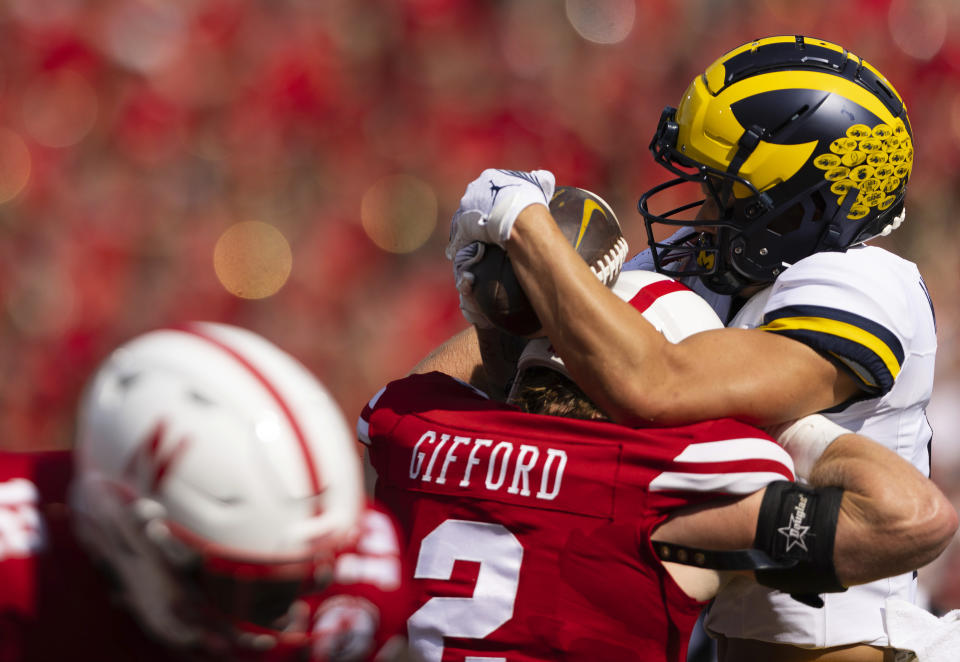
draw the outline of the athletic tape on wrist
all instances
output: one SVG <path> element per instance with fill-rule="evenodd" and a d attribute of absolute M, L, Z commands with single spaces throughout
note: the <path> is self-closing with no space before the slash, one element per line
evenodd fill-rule
<path fill-rule="evenodd" d="M 775 426 L 768 431 L 788 453 L 794 461 L 795 476 L 804 479 L 808 479 L 816 462 L 829 445 L 840 436 L 850 432 L 818 413 L 800 418 L 792 422 Z"/>

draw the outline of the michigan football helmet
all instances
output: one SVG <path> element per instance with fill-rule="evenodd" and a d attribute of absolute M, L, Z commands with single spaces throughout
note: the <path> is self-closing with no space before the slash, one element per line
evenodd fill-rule
<path fill-rule="evenodd" d="M 816 252 L 840 251 L 896 228 L 904 219 L 904 198 L 914 158 L 912 131 L 903 100 L 891 84 L 870 64 L 836 44 L 800 36 L 779 36 L 752 41 L 720 57 L 690 84 L 677 108 L 665 108 L 650 147 L 656 161 L 678 177 L 648 190 L 639 200 L 656 269 L 675 277 L 698 275 L 710 289 L 723 294 L 736 293 L 749 284 L 770 282 L 792 264 Z M 692 184 L 700 185 L 693 201 L 660 213 L 650 211 L 653 198 L 676 200 L 676 186 Z M 653 237 L 656 223 L 690 228 L 688 232 L 679 231 L 667 242 Z"/>
<path fill-rule="evenodd" d="M 352 541 L 364 501 L 360 466 L 351 429 L 326 389 L 296 360 L 253 332 L 222 324 L 201 323 L 147 333 L 117 348 L 98 369 L 87 386 L 79 411 L 71 503 L 78 538 L 116 580 L 122 596 L 147 630 L 168 644 L 221 649 L 232 646 L 270 648 L 283 641 L 283 628 L 298 597 L 320 588 L 330 577 L 334 549 Z"/>

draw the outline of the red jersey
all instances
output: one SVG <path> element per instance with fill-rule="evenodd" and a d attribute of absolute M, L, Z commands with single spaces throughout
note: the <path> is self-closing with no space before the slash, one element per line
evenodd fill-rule
<path fill-rule="evenodd" d="M 0 662 L 83 662 L 203 660 L 218 659 L 203 653 L 169 648 L 140 629 L 132 614 L 114 598 L 106 576 L 92 562 L 73 535 L 66 498 L 73 471 L 72 454 L 67 451 L 31 453 L 0 453 Z M 409 581 L 403 571 L 396 527 L 391 515 L 369 506 L 360 522 L 361 535 L 353 547 L 339 551 L 333 566 L 334 582 L 321 593 L 300 598 L 310 607 L 307 630 L 319 636 L 328 632 L 342 633 L 344 627 L 354 627 L 351 608 L 359 598 L 376 607 L 371 620 L 357 624 L 359 635 L 373 638 L 369 660 L 401 630 L 410 611 Z M 326 659 L 321 650 L 280 646 L 266 652 L 230 651 L 224 659 L 266 661 Z"/>
<path fill-rule="evenodd" d="M 793 464 L 784 450 L 758 429 L 730 419 L 666 429 L 633 429 L 609 423 L 529 414 L 492 401 L 470 386 L 437 372 L 394 381 L 374 397 L 362 413 L 357 429 L 378 474 L 376 497 L 393 509 L 408 537 L 407 561 L 415 570 L 416 610 L 407 622 L 411 646 L 428 662 L 462 662 L 466 657 L 523 662 L 538 660 L 641 660 L 652 662 L 685 660 L 688 638 L 703 604 L 685 595 L 656 558 L 649 535 L 673 510 L 723 496 L 749 494 L 776 480 L 793 479 Z"/>

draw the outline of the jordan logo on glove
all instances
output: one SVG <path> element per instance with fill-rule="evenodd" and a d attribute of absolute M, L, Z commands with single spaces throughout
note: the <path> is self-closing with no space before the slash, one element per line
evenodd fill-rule
<path fill-rule="evenodd" d="M 502 189 L 514 186 L 517 186 L 517 184 L 506 184 L 498 186 L 490 179 L 490 190 L 492 194 L 492 199 L 491 204 L 495 204 L 497 196 Z"/>

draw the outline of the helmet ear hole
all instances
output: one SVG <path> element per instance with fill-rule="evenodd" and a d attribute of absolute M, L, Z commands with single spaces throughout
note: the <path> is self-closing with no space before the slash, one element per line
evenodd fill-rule
<path fill-rule="evenodd" d="M 806 208 L 803 204 L 798 202 L 779 215 L 771 222 L 767 226 L 768 230 L 780 236 L 791 233 L 799 229 L 807 214 Z M 816 212 L 812 215 L 817 216 Z"/>
<path fill-rule="evenodd" d="M 810 198 L 814 204 L 816 209 L 813 220 L 820 220 L 823 216 L 827 207 L 827 202 L 822 192 L 823 191 L 815 191 L 811 194 Z"/>

